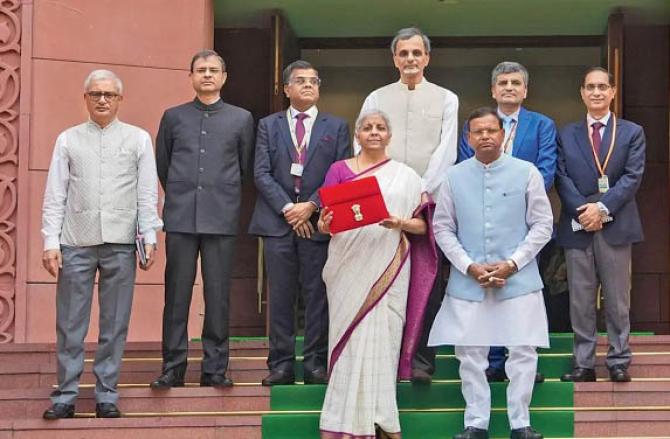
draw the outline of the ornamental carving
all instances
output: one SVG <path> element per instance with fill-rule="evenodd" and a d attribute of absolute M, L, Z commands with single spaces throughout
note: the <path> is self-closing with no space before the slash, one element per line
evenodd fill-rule
<path fill-rule="evenodd" d="M 0 343 L 12 342 L 14 337 L 16 257 L 16 229 L 18 154 L 18 125 L 20 82 L 19 68 L 20 64 L 20 41 L 21 35 L 20 0 L 0 0 Z"/>

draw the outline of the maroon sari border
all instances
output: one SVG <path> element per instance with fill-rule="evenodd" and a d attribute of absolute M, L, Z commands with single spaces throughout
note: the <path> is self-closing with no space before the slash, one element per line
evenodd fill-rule
<path fill-rule="evenodd" d="M 375 439 L 377 435 L 356 435 L 352 433 L 342 432 L 337 432 L 328 430 L 320 429 L 321 439 Z M 401 437 L 401 431 L 396 432 L 385 433 L 387 434 L 394 435 L 398 435 L 398 437 Z"/>
<path fill-rule="evenodd" d="M 377 169 L 386 164 L 392 160 L 393 159 L 389 158 L 368 168 L 344 180 L 344 182 L 351 181 L 356 179 L 376 169 Z"/>
<path fill-rule="evenodd" d="M 404 266 L 411 252 L 410 243 L 406 236 L 402 233 L 400 244 L 399 242 L 398 247 L 402 246 L 405 240 L 407 247 L 397 270 L 394 274 L 388 285 L 380 295 L 361 316 L 353 321 L 342 336 L 333 349 L 330 360 L 328 372 L 331 373 L 345 346 L 354 331 L 360 323 L 375 307 L 387 293 L 390 288 L 393 284 Z M 395 255 L 378 280 L 372 286 L 371 290 L 375 288 L 381 278 L 391 266 L 394 263 Z"/>

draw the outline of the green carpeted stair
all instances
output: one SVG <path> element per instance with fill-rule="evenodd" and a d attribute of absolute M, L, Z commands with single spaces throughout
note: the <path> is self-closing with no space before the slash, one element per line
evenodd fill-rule
<path fill-rule="evenodd" d="M 463 429 L 463 412 L 464 402 L 461 394 L 458 373 L 458 362 L 454 356 L 452 347 L 443 347 L 438 350 L 434 380 L 432 386 L 415 386 L 404 382 L 398 384 L 398 400 L 403 439 L 440 439 L 449 438 Z M 548 438 L 567 438 L 573 436 L 574 422 L 573 399 L 573 384 L 558 381 L 560 375 L 571 369 L 572 334 L 551 334 L 551 349 L 541 349 L 538 370 L 545 374 L 547 382 L 536 385 L 531 404 L 531 421 L 534 427 Z M 263 416 L 263 439 L 313 439 L 319 436 L 319 414 L 325 393 L 325 386 L 295 386 L 273 386 L 271 397 L 271 413 Z M 491 437 L 509 437 L 509 428 L 506 413 L 506 383 L 492 383 L 492 414 L 490 428 Z M 302 375 L 302 365 L 297 363 L 295 370 L 298 380 Z M 297 352 L 302 352 L 302 340 L 297 339 Z"/>

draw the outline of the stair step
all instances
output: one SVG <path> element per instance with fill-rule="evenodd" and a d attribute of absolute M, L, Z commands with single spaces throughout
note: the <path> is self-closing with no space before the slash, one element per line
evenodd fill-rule
<path fill-rule="evenodd" d="M 452 411 L 401 412 L 400 417 L 403 439 L 443 439 L 454 435 L 463 429 L 463 413 L 461 409 Z M 293 414 L 272 414 L 263 416 L 263 439 L 312 439 L 318 437 L 319 431 L 319 413 Z M 531 411 L 531 424 L 547 438 L 562 438 L 573 437 L 573 412 L 557 410 L 549 412 L 543 412 Z M 502 410 L 493 410 L 491 416 L 491 420 L 489 430 L 492 437 L 509 437 L 509 429 L 506 412 Z"/>
<path fill-rule="evenodd" d="M 268 411 L 270 406 L 270 388 L 258 386 L 235 386 L 231 388 L 220 389 L 195 387 L 196 388 L 177 388 L 161 391 L 154 391 L 148 388 L 119 389 L 120 396 L 119 407 L 124 413 L 146 412 L 157 413 L 184 412 L 202 412 L 221 411 L 225 412 L 242 411 Z M 39 418 L 44 410 L 50 405 L 49 398 L 49 389 L 0 390 L 0 418 Z M 95 409 L 95 401 L 93 389 L 82 389 L 79 396 L 76 407 L 78 413 L 93 413 Z"/>
<path fill-rule="evenodd" d="M 416 409 L 449 408 L 462 409 L 465 405 L 458 382 L 451 383 L 434 383 L 429 386 L 417 386 L 410 383 L 398 383 L 397 388 L 398 409 Z M 271 399 L 271 410 L 321 410 L 326 390 L 326 385 L 314 385 L 312 386 L 276 386 L 272 388 Z M 573 383 L 547 382 L 535 386 L 531 406 L 554 407 L 573 407 Z M 491 383 L 491 399 L 493 407 L 506 407 L 506 383 Z"/>
<path fill-rule="evenodd" d="M 47 421 L 40 419 L 28 419 L 5 421 L 0 419 L 0 438 L 25 439 L 119 439 L 178 439 L 190 438 L 205 439 L 216 439 L 224 437 L 228 439 L 261 439 L 261 415 L 251 416 L 221 416 L 217 417 L 203 416 L 181 417 L 130 418 L 110 419 L 67 419 L 55 421 Z"/>
<path fill-rule="evenodd" d="M 575 383 L 574 401 L 575 407 L 619 407 L 642 406 L 665 406 L 670 407 L 670 381 L 660 381 L 658 382 L 641 382 L 619 383 L 608 382 L 586 383 Z"/>
<path fill-rule="evenodd" d="M 670 437 L 670 406 L 663 410 L 635 410 L 619 411 L 599 410 L 575 412 L 574 436 L 588 438 L 623 437 L 629 438 L 636 437 L 659 437 L 666 438 Z"/>

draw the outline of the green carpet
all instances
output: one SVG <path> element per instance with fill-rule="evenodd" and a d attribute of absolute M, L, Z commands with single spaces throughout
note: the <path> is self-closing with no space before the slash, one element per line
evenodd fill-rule
<path fill-rule="evenodd" d="M 463 429 L 463 412 L 461 410 L 450 412 L 401 412 L 400 417 L 403 439 L 443 439 L 450 438 Z M 319 437 L 319 414 L 272 414 L 263 416 L 262 425 L 263 439 L 314 439 Z M 572 411 L 553 411 L 549 412 L 535 411 L 531 410 L 531 424 L 539 431 L 543 433 L 546 438 L 565 438 L 573 436 L 574 415 Z M 492 414 L 489 429 L 491 438 L 509 438 L 509 430 L 506 412 L 495 410 Z"/>

